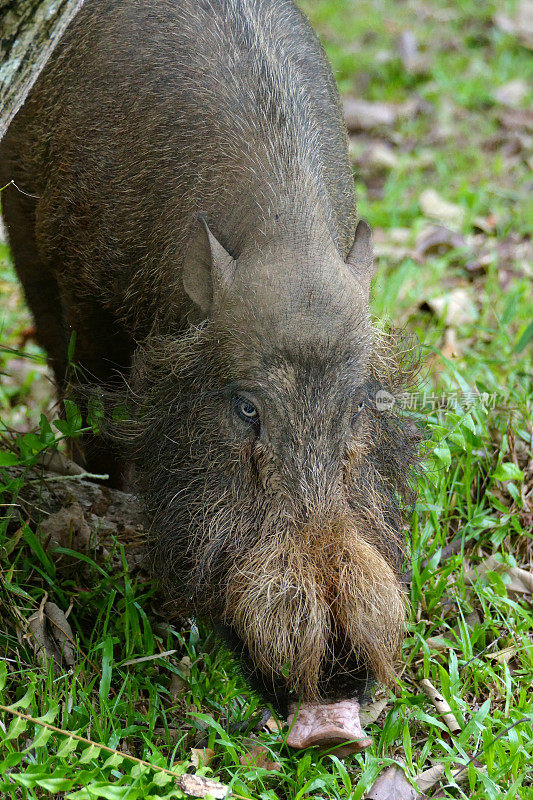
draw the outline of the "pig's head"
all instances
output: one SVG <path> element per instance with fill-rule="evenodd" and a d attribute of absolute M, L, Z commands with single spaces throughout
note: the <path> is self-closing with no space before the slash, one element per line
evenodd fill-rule
<path fill-rule="evenodd" d="M 403 630 L 405 607 L 397 575 L 402 555 L 402 501 L 409 493 L 408 480 L 417 445 L 411 426 L 399 415 L 379 408 L 379 397 L 394 397 L 413 375 L 391 337 L 375 331 L 369 319 L 368 293 L 373 267 L 370 227 L 360 222 L 349 257 L 344 261 L 334 247 L 324 246 L 320 258 L 299 242 L 272 245 L 232 258 L 203 222 L 191 246 L 184 269 L 184 286 L 202 321 L 183 337 L 153 339 L 136 357 L 137 427 L 133 438 L 140 488 L 151 523 L 151 542 L 156 570 L 188 610 L 211 621 L 238 656 L 250 681 L 284 713 L 293 701 L 315 704 L 361 697 L 371 681 L 390 679 Z"/>

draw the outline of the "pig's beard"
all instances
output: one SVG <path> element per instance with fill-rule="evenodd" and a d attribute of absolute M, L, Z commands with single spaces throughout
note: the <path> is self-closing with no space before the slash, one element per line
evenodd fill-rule
<path fill-rule="evenodd" d="M 151 531 L 148 546 L 156 574 L 169 590 L 169 604 L 232 627 L 246 646 L 257 669 L 289 687 L 310 702 L 319 696 L 322 673 L 339 652 L 353 654 L 362 665 L 369 665 L 378 681 L 390 678 L 402 635 L 405 615 L 403 595 L 394 570 L 399 568 L 399 534 L 402 516 L 394 495 L 410 500 L 409 477 L 416 460 L 417 438 L 408 420 L 368 409 L 369 439 L 365 450 L 351 455 L 347 468 L 353 477 L 345 498 L 315 511 L 306 523 L 271 512 L 280 508 L 280 498 L 271 497 L 268 511 L 265 501 L 221 485 L 219 475 L 238 474 L 243 465 L 241 458 L 232 465 L 213 435 L 208 393 L 203 387 L 206 360 L 201 343 L 209 332 L 208 328 L 195 330 L 179 341 L 164 339 L 151 341 L 136 357 L 134 389 L 105 396 L 110 407 L 130 406 L 130 418 L 105 416 L 106 433 L 137 463 L 137 488 L 143 497 Z M 407 387 L 416 373 L 416 358 L 404 365 L 404 352 L 392 336 L 377 341 L 370 372 L 372 397 L 382 387 L 395 396 Z M 198 396 L 198 407 L 190 406 L 191 392 Z M 188 442 L 182 453 L 176 442 Z M 205 444 L 201 460 L 190 454 L 200 452 Z M 183 406 L 178 405 L 183 388 Z M 169 465 L 162 473 L 159 464 Z"/>
<path fill-rule="evenodd" d="M 370 668 L 378 680 L 390 680 L 404 627 L 405 605 L 403 594 L 393 569 L 374 545 L 360 534 L 349 515 L 333 521 L 310 522 L 302 528 L 292 528 L 267 534 L 235 562 L 227 575 L 225 619 L 245 644 L 257 669 L 275 680 L 280 680 L 307 701 L 320 700 L 320 680 L 334 657 L 331 649 L 334 642 L 342 642 L 342 650 Z"/>

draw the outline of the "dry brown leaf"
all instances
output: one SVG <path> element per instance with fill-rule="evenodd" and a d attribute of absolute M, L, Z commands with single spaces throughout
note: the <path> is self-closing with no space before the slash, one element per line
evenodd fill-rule
<path fill-rule="evenodd" d="M 420 773 L 416 778 L 416 782 L 420 791 L 425 793 L 436 783 L 443 777 L 445 770 L 445 765 L 438 763 Z"/>
<path fill-rule="evenodd" d="M 468 261 L 465 265 L 466 270 L 474 277 L 481 274 L 485 273 L 494 260 L 494 254 L 489 251 L 481 251 L 478 255 Z"/>
<path fill-rule="evenodd" d="M 501 124 L 512 132 L 521 131 L 533 131 L 533 109 L 528 108 L 526 109 L 519 108 L 513 109 L 508 108 L 500 112 L 498 116 Z"/>
<path fill-rule="evenodd" d="M 514 646 L 510 646 L 494 652 L 490 653 L 486 653 L 486 658 L 497 660 L 501 665 L 508 663 L 517 653 L 517 648 Z"/>
<path fill-rule="evenodd" d="M 86 521 L 81 505 L 76 500 L 67 508 L 62 508 L 42 522 L 41 529 L 44 536 L 50 539 L 53 544 L 57 546 L 72 549 L 85 555 L 89 552 L 91 536 L 91 531 Z"/>
<path fill-rule="evenodd" d="M 495 15 L 494 20 L 496 24 L 503 32 L 516 37 L 523 46 L 529 49 L 533 49 L 533 0 L 521 0 L 513 17 L 510 17 L 505 14 L 499 13 Z"/>
<path fill-rule="evenodd" d="M 461 225 L 464 218 L 464 210 L 459 206 L 444 199 L 433 188 L 428 188 L 422 192 L 419 198 L 419 204 L 422 211 L 427 217 L 434 219 L 445 225 L 450 224 L 457 226 Z"/>
<path fill-rule="evenodd" d="M 360 719 L 361 725 L 364 729 L 369 724 L 375 722 L 380 716 L 388 704 L 388 699 L 380 699 L 366 705 L 361 708 L 360 713 Z"/>
<path fill-rule="evenodd" d="M 462 349 L 459 343 L 458 344 L 456 333 L 454 328 L 446 328 L 444 335 L 444 340 L 441 349 L 443 356 L 448 359 L 456 358 L 460 356 L 462 352 Z"/>
<path fill-rule="evenodd" d="M 380 102 L 373 102 L 351 97 L 345 98 L 343 105 L 346 124 L 349 131 L 367 131 L 377 129 L 390 128 L 400 119 L 411 119 L 421 113 L 430 111 L 432 106 L 418 96 L 412 96 L 406 102 L 399 104 Z"/>
<path fill-rule="evenodd" d="M 205 798 L 208 794 L 217 800 L 222 800 L 228 796 L 230 791 L 229 787 L 221 783 L 200 776 L 186 774 L 179 777 L 176 782 L 181 790 L 186 794 L 192 797 L 201 798 Z"/>
<path fill-rule="evenodd" d="M 450 631 L 445 634 L 440 635 L 426 639 L 426 642 L 431 649 L 435 649 L 441 651 L 447 651 L 450 647 L 450 642 L 454 640 L 454 632 L 459 640 L 461 633 L 461 627 L 462 617 L 453 627 Z M 473 610 L 464 618 L 464 622 L 467 628 L 473 630 L 475 626 L 481 624 L 481 616 L 477 610 Z"/>
<path fill-rule="evenodd" d="M 431 310 L 449 326 L 457 326 L 472 323 L 477 319 L 478 315 L 477 309 L 468 290 L 464 288 L 458 288 L 451 291 L 447 294 L 431 298 L 425 301 Z"/>
<path fill-rule="evenodd" d="M 487 234 L 494 233 L 496 227 L 500 221 L 501 217 L 494 213 L 490 213 L 486 216 L 476 216 L 473 221 L 475 228 Z"/>
<path fill-rule="evenodd" d="M 510 81 L 497 88 L 493 93 L 495 99 L 499 103 L 513 107 L 519 106 L 522 101 L 528 93 L 529 89 L 528 85 L 524 79 L 520 78 L 515 79 Z"/>
<path fill-rule="evenodd" d="M 426 792 L 444 777 L 445 771 L 445 765 L 438 763 L 432 766 L 418 775 L 416 781 L 419 790 L 424 793 L 425 798 Z M 463 765 L 452 769 L 452 775 L 458 784 L 468 781 L 468 772 Z M 472 759 L 475 765 L 477 770 L 486 773 L 486 767 L 482 766 L 476 759 Z M 444 797 L 444 793 L 440 791 L 432 795 L 434 797 Z"/>
<path fill-rule="evenodd" d="M 42 466 L 46 469 L 57 474 L 67 476 L 81 475 L 85 472 L 82 467 L 75 462 L 67 458 L 64 454 L 57 451 L 51 451 L 42 455 L 38 462 Z"/>
<path fill-rule="evenodd" d="M 464 619 L 466 626 L 470 629 L 474 629 L 476 626 L 481 624 L 482 620 L 479 610 L 475 609 L 467 615 Z M 460 633 L 460 622 L 458 621 L 454 627 L 453 630 L 457 632 L 458 636 Z"/>
<path fill-rule="evenodd" d="M 398 163 L 397 155 L 391 146 L 380 141 L 375 141 L 366 148 L 359 160 L 365 167 L 375 171 L 386 171 L 395 168 Z"/>
<path fill-rule="evenodd" d="M 184 656 L 177 665 L 181 674 L 173 673 L 171 679 L 169 686 L 169 691 L 173 700 L 178 700 L 183 693 L 189 689 L 189 679 L 191 675 L 192 662 L 189 656 Z"/>
<path fill-rule="evenodd" d="M 461 729 L 460 725 L 453 714 L 449 705 L 443 696 L 437 690 L 428 679 L 423 679 L 419 685 L 434 706 L 442 720 L 453 734 L 458 733 Z"/>
<path fill-rule="evenodd" d="M 418 45 L 415 34 L 410 29 L 402 32 L 398 38 L 397 46 L 400 59 L 405 70 L 409 73 L 415 75 L 425 75 L 429 72 L 430 66 L 429 58 L 419 52 Z"/>
<path fill-rule="evenodd" d="M 450 640 L 445 639 L 443 635 L 433 637 L 429 637 L 425 640 L 428 647 L 432 650 L 437 650 L 443 652 L 449 650 L 450 646 Z"/>
<path fill-rule="evenodd" d="M 265 725 L 270 732 L 277 733 L 282 730 L 282 725 L 271 715 L 267 721 L 266 721 Z"/>
<path fill-rule="evenodd" d="M 416 58 L 418 54 L 418 45 L 415 34 L 410 30 L 405 30 L 399 35 L 397 43 L 398 51 L 403 65 L 408 71 L 410 65 Z"/>
<path fill-rule="evenodd" d="M 451 249 L 456 249 L 466 247 L 466 240 L 460 233 L 453 231 L 442 225 L 432 225 L 423 229 L 417 238 L 415 251 L 418 258 L 423 258 L 429 255 L 441 255 L 447 252 Z"/>
<path fill-rule="evenodd" d="M 48 601 L 36 612 L 28 619 L 28 626 L 33 638 L 32 641 L 38 656 L 45 665 L 49 658 L 53 658 L 57 666 L 63 664 L 70 668 L 75 665 L 75 643 L 73 631 L 64 613 L 55 603 Z"/>
<path fill-rule="evenodd" d="M 496 572 L 503 576 L 507 576 L 507 580 L 504 581 L 508 592 L 510 596 L 514 595 L 533 594 L 533 573 L 518 567 L 514 567 L 503 564 L 496 560 L 494 556 L 490 556 L 474 568 L 467 569 L 464 574 L 465 582 L 470 585 L 474 584 L 478 578 L 482 578 L 489 572 Z"/>
<path fill-rule="evenodd" d="M 344 113 L 347 127 L 349 131 L 360 130 L 370 130 L 381 127 L 394 125 L 398 118 L 399 113 L 398 106 L 393 104 L 380 102 L 371 102 L 356 98 L 346 98 L 344 101 Z"/>
<path fill-rule="evenodd" d="M 270 754 L 267 748 L 263 745 L 258 745 L 253 747 L 247 752 L 242 754 L 239 758 L 239 763 L 244 766 L 251 766 L 268 770 L 280 771 L 282 768 L 281 764 L 270 760 Z"/>
<path fill-rule="evenodd" d="M 372 786 L 365 795 L 366 800 L 416 800 L 419 796 L 418 792 L 410 785 L 406 778 L 402 769 L 397 766 L 392 766 L 387 769 L 382 771 Z"/>
<path fill-rule="evenodd" d="M 215 751 L 210 748 L 191 748 L 191 752 L 190 761 L 193 767 L 197 768 L 208 765 L 215 755 Z"/>
<path fill-rule="evenodd" d="M 508 593 L 515 594 L 533 593 L 533 573 L 518 567 L 510 567 L 507 572 L 511 579 L 510 583 L 507 584 Z"/>

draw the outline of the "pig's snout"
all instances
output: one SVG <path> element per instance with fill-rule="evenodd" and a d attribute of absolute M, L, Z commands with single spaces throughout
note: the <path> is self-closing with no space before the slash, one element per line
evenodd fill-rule
<path fill-rule="evenodd" d="M 359 715 L 360 707 L 356 699 L 351 699 L 338 702 L 319 704 L 302 703 L 299 707 L 295 705 L 291 706 L 288 719 L 289 729 L 287 744 L 296 749 L 302 749 L 312 746 L 318 746 L 322 749 L 329 749 L 336 746 L 335 754 L 342 757 L 363 750 L 372 743 L 372 739 L 366 736 L 362 729 Z"/>

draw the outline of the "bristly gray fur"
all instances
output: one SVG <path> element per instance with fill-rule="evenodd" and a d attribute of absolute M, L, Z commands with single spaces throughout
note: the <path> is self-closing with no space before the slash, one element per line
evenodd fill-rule
<path fill-rule="evenodd" d="M 148 521 L 152 561 L 173 602 L 210 620 L 238 656 L 252 682 L 283 711 L 291 695 L 309 699 L 360 696 L 374 676 L 386 679 L 391 673 L 403 630 L 404 600 L 397 578 L 404 543 L 402 505 L 410 495 L 409 477 L 416 460 L 417 435 L 401 414 L 381 412 L 375 402 L 380 389 L 395 395 L 412 379 L 413 363 L 404 363 L 402 347 L 371 325 L 367 295 L 374 264 L 369 226 L 356 219 L 354 189 L 339 98 L 325 54 L 307 21 L 291 0 L 87 0 L 0 146 L 0 186 L 15 181 L 1 197 L 16 268 L 61 389 L 66 390 L 68 341 L 75 330 L 79 381 L 88 381 L 89 389 L 75 388 L 86 413 L 103 396 L 105 438 L 84 440 L 84 453 L 89 470 L 123 480 L 125 455 L 134 466 Z M 241 395 L 253 399 L 260 423 L 251 426 L 235 412 Z"/>
<path fill-rule="evenodd" d="M 212 231 L 233 257 L 261 249 L 275 239 L 290 250 L 336 251 L 346 257 L 355 231 L 355 198 L 338 95 L 324 52 L 306 19 L 290 0 L 127 0 L 88 0 L 12 128 L 1 171 L 24 190 L 39 196 L 38 234 L 41 257 L 52 263 L 60 253 L 62 275 L 72 290 L 71 304 L 81 306 L 88 293 L 120 315 L 133 338 L 140 339 L 157 323 L 165 330 L 182 326 L 192 309 L 180 282 L 180 266 L 199 212 L 205 211 Z"/>

